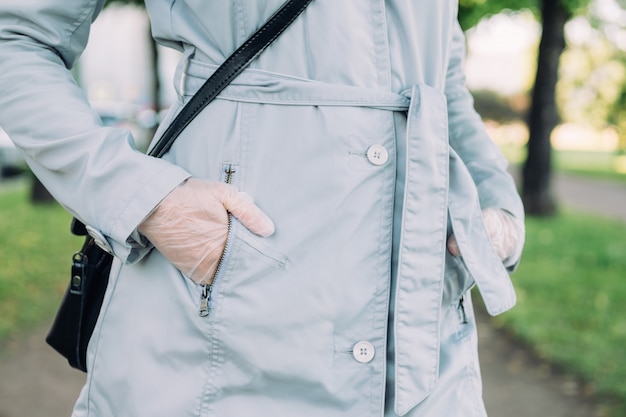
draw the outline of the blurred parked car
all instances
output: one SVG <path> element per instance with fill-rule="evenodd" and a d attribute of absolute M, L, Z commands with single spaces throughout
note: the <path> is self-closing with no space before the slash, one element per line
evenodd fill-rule
<path fill-rule="evenodd" d="M 0 126 L 0 179 L 19 175 L 25 172 L 26 165 L 23 157 L 17 149 L 5 131 Z"/>

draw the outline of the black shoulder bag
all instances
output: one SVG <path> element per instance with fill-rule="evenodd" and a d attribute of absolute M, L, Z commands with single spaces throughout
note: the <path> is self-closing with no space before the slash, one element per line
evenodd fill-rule
<path fill-rule="evenodd" d="M 72 367 L 86 372 L 86 355 L 87 347 L 99 315 L 108 282 L 113 256 L 99 247 L 87 231 L 85 225 L 73 218 L 72 233 L 87 237 L 81 250 L 73 255 L 70 283 L 51 328 L 46 338 L 47 343 L 64 356 Z M 283 32 L 304 10 L 312 0 L 288 0 L 268 21 L 229 57 L 225 61 L 200 88 L 175 118 L 148 154 L 160 158 L 168 151 L 177 137 L 192 120 L 253 60 Z"/>

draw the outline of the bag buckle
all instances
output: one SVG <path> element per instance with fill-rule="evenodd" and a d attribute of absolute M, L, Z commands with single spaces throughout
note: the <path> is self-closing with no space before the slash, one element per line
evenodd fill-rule
<path fill-rule="evenodd" d="M 71 278 L 69 291 L 73 294 L 81 295 L 83 291 L 83 283 L 86 275 L 87 257 L 83 253 L 79 251 L 74 254 L 72 258 Z"/>

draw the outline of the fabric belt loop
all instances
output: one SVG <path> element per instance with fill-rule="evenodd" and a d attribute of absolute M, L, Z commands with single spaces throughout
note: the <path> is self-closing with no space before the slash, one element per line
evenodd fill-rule
<path fill-rule="evenodd" d="M 189 66 L 191 59 L 195 53 L 195 48 L 191 47 L 186 48 L 178 62 L 177 65 L 174 78 L 174 85 L 180 105 L 184 103 L 184 99 L 186 92 L 187 70 Z"/>

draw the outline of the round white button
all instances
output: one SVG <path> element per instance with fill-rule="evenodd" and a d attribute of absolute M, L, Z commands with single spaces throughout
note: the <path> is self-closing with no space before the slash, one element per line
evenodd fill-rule
<path fill-rule="evenodd" d="M 367 153 L 367 157 L 370 163 L 374 165 L 383 165 L 388 161 L 389 157 L 388 153 L 385 147 L 381 145 L 373 145 L 368 148 Z"/>
<path fill-rule="evenodd" d="M 353 355 L 355 359 L 359 362 L 363 363 L 367 363 L 371 361 L 374 357 L 375 353 L 375 349 L 371 343 L 364 341 L 356 343 L 353 349 Z"/>

